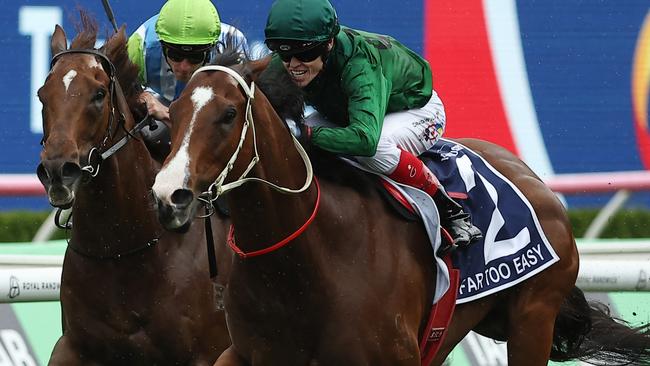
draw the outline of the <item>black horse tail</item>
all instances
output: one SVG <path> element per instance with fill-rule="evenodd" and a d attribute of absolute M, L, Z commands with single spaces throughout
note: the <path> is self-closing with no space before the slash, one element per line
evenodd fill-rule
<path fill-rule="evenodd" d="M 565 300 L 556 319 L 553 342 L 551 353 L 551 360 L 560 362 L 578 359 L 596 365 L 650 365 L 650 324 L 637 327 L 630 327 L 625 321 L 612 317 L 608 307 L 601 303 L 587 301 L 582 291 L 575 286 L 570 294 Z"/>

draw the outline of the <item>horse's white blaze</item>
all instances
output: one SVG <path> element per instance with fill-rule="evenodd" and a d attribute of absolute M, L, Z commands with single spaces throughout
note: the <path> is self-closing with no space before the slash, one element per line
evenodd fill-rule
<path fill-rule="evenodd" d="M 192 118 L 190 123 L 185 133 L 181 146 L 178 151 L 169 163 L 163 167 L 156 177 L 154 184 L 152 188 L 157 197 L 164 202 L 170 203 L 172 193 L 177 189 L 185 188 L 189 177 L 189 167 L 190 161 L 188 152 L 190 139 L 197 116 L 199 112 L 214 96 L 212 89 L 204 86 L 196 88 L 193 92 L 191 97 L 194 107 Z"/>
<path fill-rule="evenodd" d="M 201 109 L 212 99 L 214 95 L 212 89 L 209 87 L 203 86 L 201 87 L 197 87 L 193 92 L 191 98 L 194 104 L 194 111 L 192 120 L 191 124 L 193 125 L 196 116 Z"/>
<path fill-rule="evenodd" d="M 72 82 L 77 75 L 77 70 L 71 69 L 63 76 L 62 81 L 64 85 L 66 93 L 68 93 L 69 88 Z M 88 55 L 87 60 L 87 66 L 90 68 L 102 68 L 101 63 L 97 61 L 97 60 L 94 56 Z"/>
<path fill-rule="evenodd" d="M 66 92 L 67 94 L 70 85 L 74 78 L 76 77 L 77 73 L 75 70 L 71 70 L 66 73 L 62 79 L 62 81 L 65 87 Z"/>

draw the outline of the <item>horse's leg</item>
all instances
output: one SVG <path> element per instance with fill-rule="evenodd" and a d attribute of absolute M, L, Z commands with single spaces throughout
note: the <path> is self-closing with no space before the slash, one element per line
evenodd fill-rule
<path fill-rule="evenodd" d="M 80 359 L 79 352 L 72 347 L 67 337 L 64 335 L 59 338 L 54 347 L 48 363 L 49 366 L 69 366 L 82 365 L 82 360 Z"/>
<path fill-rule="evenodd" d="M 233 346 L 230 346 L 221 354 L 213 366 L 250 366 L 249 363 L 239 356 L 233 348 Z"/>
<path fill-rule="evenodd" d="M 550 355 L 556 318 L 565 299 L 573 289 L 578 273 L 579 259 L 569 220 L 563 207 L 553 195 L 546 189 L 539 188 L 540 181 L 531 181 L 529 185 L 519 181 L 518 186 L 527 188 L 522 189 L 535 209 L 539 220 L 548 239 L 560 260 L 547 269 L 516 286 L 511 294 L 508 311 L 508 355 L 509 365 L 547 365 Z"/>
<path fill-rule="evenodd" d="M 509 365 L 547 365 L 552 345 L 556 317 L 560 310 L 562 304 L 573 288 L 576 280 L 578 269 L 578 252 L 570 232 L 570 224 L 564 220 L 556 220 L 555 217 L 566 218 L 564 214 L 549 218 L 543 216 L 553 210 L 540 211 L 539 218 L 543 225 L 548 238 L 561 260 L 539 274 L 521 283 L 512 289 L 508 309 L 508 359 Z M 544 206 L 537 204 L 537 208 Z"/>
<path fill-rule="evenodd" d="M 554 301 L 549 301 L 543 297 L 531 294 L 532 288 L 523 291 L 521 295 L 517 296 L 517 305 L 510 310 L 510 323 L 508 327 L 509 334 L 507 348 L 509 365 L 547 365 L 550 353 L 553 337 L 554 322 L 560 306 Z"/>
<path fill-rule="evenodd" d="M 485 298 L 473 301 L 469 303 L 458 305 L 454 311 L 451 324 L 447 330 L 447 333 L 443 342 L 431 365 L 441 365 L 445 360 L 449 354 L 476 325 L 483 320 L 492 309 L 498 299 L 498 295 L 493 295 Z"/>
<path fill-rule="evenodd" d="M 561 305 L 570 290 L 565 289 L 570 287 L 575 278 L 558 265 L 524 282 L 514 289 L 509 306 L 508 337 L 508 365 L 540 366 L 547 365 L 550 355 L 556 317 L 560 310 Z"/>

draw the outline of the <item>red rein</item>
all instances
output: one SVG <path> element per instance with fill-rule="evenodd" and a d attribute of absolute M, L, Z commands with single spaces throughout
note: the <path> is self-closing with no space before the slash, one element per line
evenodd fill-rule
<path fill-rule="evenodd" d="M 231 249 L 242 258 L 248 258 L 263 255 L 281 248 L 289 243 L 305 231 L 315 218 L 320 204 L 320 187 L 317 179 L 314 176 L 314 182 L 316 183 L 317 195 L 314 209 L 311 215 L 308 219 L 298 230 L 279 242 L 263 249 L 250 252 L 247 253 L 242 250 L 236 245 L 234 235 L 234 228 L 231 224 L 229 231 L 227 242 Z"/>

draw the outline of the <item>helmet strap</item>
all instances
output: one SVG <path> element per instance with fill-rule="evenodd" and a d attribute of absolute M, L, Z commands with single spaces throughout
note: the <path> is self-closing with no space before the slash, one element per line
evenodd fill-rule
<path fill-rule="evenodd" d="M 324 69 L 330 54 L 331 53 L 333 49 L 335 44 L 335 40 L 334 38 L 330 38 L 327 42 L 332 42 L 332 47 L 328 49 L 327 46 L 324 50 L 322 56 L 321 54 L 321 58 L 323 62 L 323 69 Z"/>

